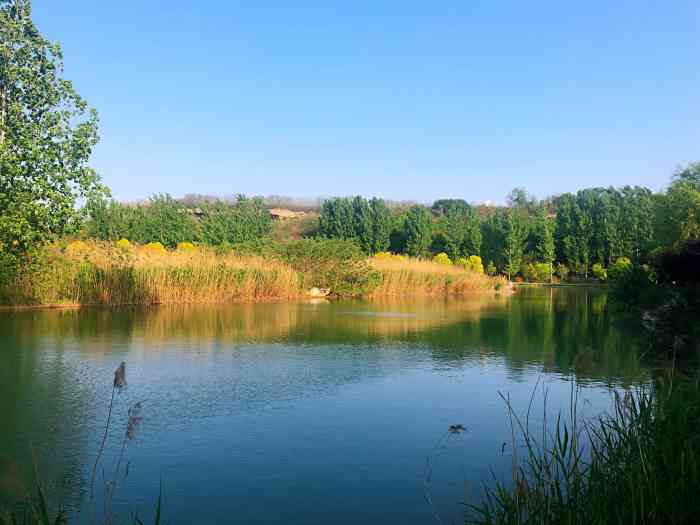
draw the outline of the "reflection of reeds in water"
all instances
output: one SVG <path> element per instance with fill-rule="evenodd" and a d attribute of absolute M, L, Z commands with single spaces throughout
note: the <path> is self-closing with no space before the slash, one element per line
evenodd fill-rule
<path fill-rule="evenodd" d="M 82 523 L 80 508 L 74 517 L 59 506 L 57 510 L 52 510 L 51 505 L 56 503 L 55 498 L 46 493 L 38 471 L 38 461 L 34 457 L 34 479 L 32 492 L 25 490 L 24 498 L 19 505 L 15 504 L 8 509 L 0 508 L 0 525 L 10 524 L 17 525 L 67 525 L 71 523 Z M 104 487 L 102 500 L 103 515 L 99 522 L 104 525 L 111 525 L 124 522 L 117 519 L 113 512 L 113 500 L 119 486 L 128 477 L 128 462 L 125 471 L 122 475 L 122 464 L 125 457 L 127 444 L 135 439 L 137 430 L 143 419 L 141 402 L 137 402 L 128 409 L 128 418 L 116 466 L 111 478 L 105 477 L 105 467 L 101 467 L 104 480 Z M 127 385 L 125 364 L 123 361 L 115 371 L 104 432 L 100 436 L 100 443 L 90 479 L 87 523 L 93 525 L 97 524 L 95 490 L 96 474 L 101 463 L 112 423 L 112 415 L 115 402 L 115 394 L 119 394 Z M 154 525 L 159 525 L 161 520 L 161 496 L 159 495 L 155 510 Z M 129 522 L 133 525 L 143 525 L 143 521 L 135 513 Z M 16 487 L 23 485 L 15 483 Z"/>
<path fill-rule="evenodd" d="M 507 281 L 500 277 L 492 277 L 459 267 L 440 264 L 430 261 L 407 258 L 374 258 L 370 260 L 372 266 L 382 274 L 382 282 L 372 293 L 373 297 L 391 296 L 422 295 L 458 295 L 479 292 L 491 292 L 495 290 L 507 290 Z"/>
<path fill-rule="evenodd" d="M 377 297 L 371 301 L 355 304 L 344 309 L 344 315 L 335 315 L 329 321 L 335 324 L 338 328 L 359 333 L 370 333 L 376 336 L 390 337 L 411 334 L 468 321 L 477 322 L 484 312 L 501 307 L 507 299 L 489 294 L 473 295 L 467 299 L 458 297 L 450 298 L 418 299 L 407 302 L 391 296 Z"/>
<path fill-rule="evenodd" d="M 406 302 L 390 298 L 380 298 L 372 301 L 323 304 L 294 303 L 236 304 L 225 305 L 203 304 L 168 305 L 152 307 L 130 307 L 122 309 L 62 309 L 22 313 L 21 318 L 26 320 L 17 329 L 17 338 L 34 338 L 41 334 L 49 336 L 57 343 L 74 339 L 90 339 L 89 351 L 93 353 L 110 353 L 115 340 L 141 340 L 145 342 L 176 341 L 203 344 L 213 341 L 246 342 L 260 342 L 286 339 L 292 334 L 325 334 L 329 340 L 365 340 L 369 337 L 397 337 L 467 321 L 476 322 L 484 312 L 503 307 L 508 298 L 482 294 L 463 298 L 423 300 Z"/>

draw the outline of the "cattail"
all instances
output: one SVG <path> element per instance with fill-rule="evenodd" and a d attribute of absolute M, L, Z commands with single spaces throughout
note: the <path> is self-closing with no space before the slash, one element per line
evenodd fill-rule
<path fill-rule="evenodd" d="M 126 438 L 129 440 L 134 440 L 136 436 L 136 432 L 140 424 L 144 419 L 142 415 L 142 407 L 141 402 L 138 402 L 130 408 L 129 407 L 128 414 L 128 420 L 126 434 Z"/>
<path fill-rule="evenodd" d="M 116 390 L 121 390 L 126 387 L 127 383 L 126 378 L 125 366 L 125 362 L 121 362 L 121 363 L 115 372 L 114 377 L 114 385 L 113 385 Z"/>

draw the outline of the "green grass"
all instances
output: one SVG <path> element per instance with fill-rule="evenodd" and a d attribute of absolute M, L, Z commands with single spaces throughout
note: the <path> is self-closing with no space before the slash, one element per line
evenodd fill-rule
<path fill-rule="evenodd" d="M 506 397 L 513 430 L 513 464 L 510 481 L 496 481 L 486 488 L 481 503 L 468 506 L 467 523 L 500 525 L 509 524 L 566 524 L 575 525 L 684 524 L 697 523 L 700 515 L 700 390 L 696 380 L 676 379 L 618 398 L 613 413 L 588 423 L 577 421 L 575 398 L 567 422 L 558 417 L 551 429 L 533 429 L 526 419 L 517 418 Z"/>

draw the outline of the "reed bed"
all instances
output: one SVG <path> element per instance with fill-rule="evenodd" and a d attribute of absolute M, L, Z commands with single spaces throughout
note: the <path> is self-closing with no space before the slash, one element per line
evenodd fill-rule
<path fill-rule="evenodd" d="M 513 430 L 513 456 L 512 479 L 487 487 L 481 503 L 468 506 L 467 523 L 486 525 L 542 525 L 567 524 L 571 525 L 684 524 L 696 523 L 700 514 L 700 402 L 700 390 L 697 379 L 677 377 L 660 382 L 652 388 L 617 396 L 613 413 L 589 422 L 579 422 L 576 412 L 577 399 L 573 398 L 567 423 L 560 416 L 555 419 L 552 427 L 538 430 L 529 424 L 529 417 L 522 419 L 516 415 L 509 399 L 505 399 Z"/>
<path fill-rule="evenodd" d="M 49 248 L 37 270 L 23 275 L 15 284 L 14 297 L 7 302 L 18 304 L 36 303 L 41 304 L 143 304 L 210 303 L 277 300 L 296 297 L 300 294 L 298 274 L 289 266 L 278 260 L 266 260 L 257 256 L 217 255 L 213 250 L 202 247 L 185 247 L 181 250 L 167 250 L 159 245 L 139 245 L 76 241 L 64 247 L 54 246 Z"/>
<path fill-rule="evenodd" d="M 509 291 L 507 279 L 500 277 L 492 277 L 456 266 L 441 264 L 436 262 L 414 258 L 400 257 L 387 258 L 383 257 L 373 257 L 370 261 L 370 266 L 381 273 L 381 284 L 372 291 L 371 297 L 443 295 L 461 295 L 480 292 Z"/>

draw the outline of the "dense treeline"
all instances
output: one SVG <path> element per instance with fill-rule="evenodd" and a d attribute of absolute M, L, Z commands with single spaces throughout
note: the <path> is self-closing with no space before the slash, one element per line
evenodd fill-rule
<path fill-rule="evenodd" d="M 321 205 L 317 233 L 320 237 L 355 241 L 366 254 L 389 251 L 417 257 L 429 257 L 443 253 L 453 261 L 479 255 L 488 273 L 541 281 L 574 276 L 603 279 L 618 265 L 640 265 L 651 261 L 664 249 L 681 247 L 686 241 L 700 237 L 700 162 L 676 172 L 667 191 L 655 194 L 644 187 L 592 188 L 541 200 L 530 198 L 524 189 L 512 190 L 506 206 L 473 206 L 461 199 L 441 199 L 430 206 L 389 207 L 382 199 L 357 197 L 327 199 Z M 89 236 L 105 240 L 127 239 L 141 243 L 158 242 L 171 248 L 182 242 L 197 242 L 217 246 L 263 239 L 270 235 L 273 224 L 263 199 L 238 196 L 235 203 L 211 200 L 199 201 L 200 208 L 191 208 L 191 203 L 160 195 L 141 205 L 126 205 L 99 199 L 88 204 L 89 218 L 86 230 Z"/>
<path fill-rule="evenodd" d="M 201 242 L 211 245 L 225 245 L 250 241 L 262 238 L 270 234 L 271 226 L 270 214 L 260 199 L 238 196 L 235 205 L 219 201 L 214 201 L 203 204 L 203 208 L 191 209 L 168 195 L 156 195 L 146 204 L 132 206 L 121 204 L 115 201 L 95 200 L 87 205 L 90 218 L 86 225 L 87 235 L 104 240 L 113 240 L 126 239 L 140 243 L 159 242 L 167 247 L 174 247 L 183 242 Z"/>
<path fill-rule="evenodd" d="M 431 207 L 416 205 L 403 209 L 389 211 L 379 199 L 366 200 L 361 197 L 332 199 L 324 203 L 321 210 L 321 234 L 332 238 L 357 239 L 368 254 L 383 251 L 387 245 L 391 251 L 416 256 L 428 256 L 443 252 L 453 260 L 478 254 L 491 271 L 514 277 L 519 274 L 529 280 L 549 280 L 555 275 L 561 278 L 573 275 L 606 279 L 608 268 L 620 264 L 645 264 L 667 248 L 679 248 L 688 240 L 700 237 L 700 163 L 695 163 L 676 173 L 667 191 L 655 194 L 646 188 L 633 186 L 585 189 L 542 200 L 531 199 L 523 189 L 513 190 L 505 207 L 475 207 L 460 199 L 437 200 Z"/>

